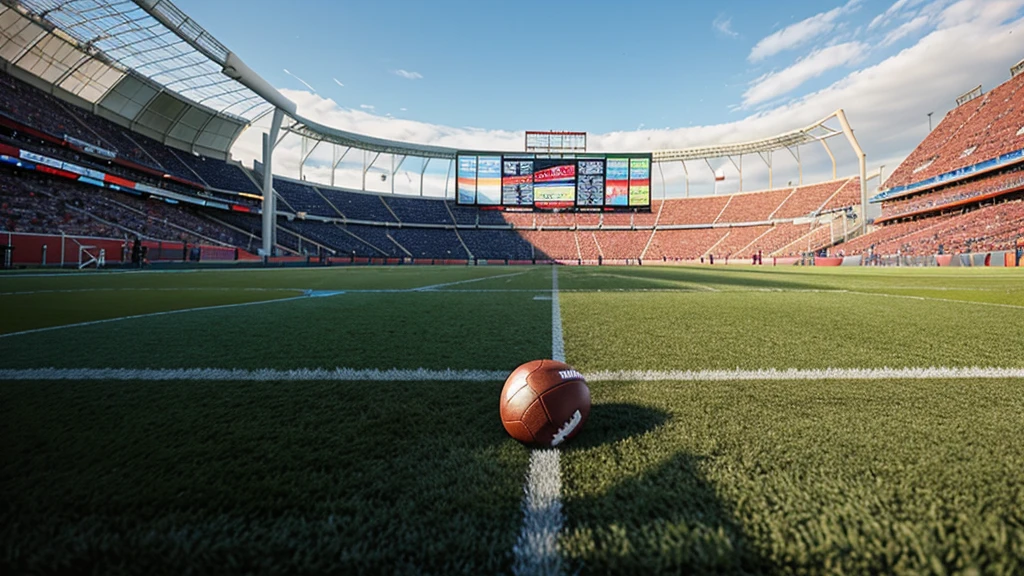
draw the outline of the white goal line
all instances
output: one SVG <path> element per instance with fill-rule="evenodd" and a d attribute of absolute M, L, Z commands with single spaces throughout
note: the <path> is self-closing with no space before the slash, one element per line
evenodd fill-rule
<path fill-rule="evenodd" d="M 26 369 L 0 369 L 0 381 L 27 380 L 123 380 L 156 381 L 188 380 L 197 381 L 388 381 L 503 382 L 510 372 L 505 370 L 453 369 L 386 369 L 324 368 L 304 369 L 142 368 L 30 368 Z M 749 381 L 820 380 L 949 379 L 991 379 L 1024 378 L 1024 368 L 1002 367 L 907 367 L 903 368 L 851 368 L 727 370 L 632 370 L 584 372 L 588 382 L 616 381 Z"/>

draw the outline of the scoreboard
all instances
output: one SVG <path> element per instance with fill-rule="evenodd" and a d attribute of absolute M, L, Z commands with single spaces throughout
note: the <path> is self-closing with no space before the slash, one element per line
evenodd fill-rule
<path fill-rule="evenodd" d="M 651 154 L 573 154 L 555 158 L 548 155 L 515 153 L 511 154 L 484 154 L 467 152 L 457 154 L 456 198 L 459 205 L 541 209 L 620 210 L 649 210 L 651 202 L 650 186 L 652 159 Z"/>

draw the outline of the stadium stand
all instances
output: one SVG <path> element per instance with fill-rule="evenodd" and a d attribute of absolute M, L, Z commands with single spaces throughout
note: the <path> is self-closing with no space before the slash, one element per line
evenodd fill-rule
<path fill-rule="evenodd" d="M 791 188 L 777 190 L 737 194 L 733 196 L 715 222 L 726 223 L 762 222 L 767 221 L 780 205 L 795 191 Z"/>
<path fill-rule="evenodd" d="M 1020 105 L 1024 97 L 1024 75 L 1017 75 L 983 96 L 969 101 L 950 111 L 939 124 L 887 179 L 885 188 L 907 185 L 975 164 L 1007 152 L 1024 148 L 1024 105 Z"/>
<path fill-rule="evenodd" d="M 896 199 L 883 203 L 882 216 L 885 220 L 930 210 L 940 210 L 961 205 L 967 200 L 1007 191 L 1013 191 L 1024 186 L 1024 166 L 1018 166 L 1010 170 L 997 174 L 969 181 L 960 182 L 919 195 Z"/>
<path fill-rule="evenodd" d="M 713 223 L 724 208 L 730 197 L 726 196 L 706 196 L 700 197 L 677 199 L 670 199 L 665 201 L 661 216 L 663 224 L 694 225 Z"/>
<path fill-rule="evenodd" d="M 859 178 L 848 178 L 797 187 L 792 195 L 785 200 L 772 214 L 772 218 L 779 219 L 796 218 L 806 216 L 813 213 L 827 211 L 831 209 L 856 205 L 860 200 L 860 193 Z M 841 190 L 849 193 L 837 197 Z"/>
<path fill-rule="evenodd" d="M 654 200 L 650 212 L 506 212 L 459 206 L 448 200 L 393 196 L 332 188 L 277 176 L 273 186 L 282 199 L 280 208 L 301 217 L 280 218 L 279 244 L 298 253 L 316 253 L 323 246 L 347 255 L 445 259 L 469 257 L 502 260 L 557 258 L 570 260 L 695 259 L 712 253 L 718 258 L 745 259 L 759 250 L 766 255 L 796 254 L 828 246 L 832 240 L 831 226 L 791 223 L 802 218 L 846 209 L 859 203 L 860 181 L 855 177 L 774 190 L 718 196 Z M 220 161 L 174 149 L 0 72 L 0 141 L 92 169 L 178 193 L 234 194 L 217 200 L 257 204 L 234 193 L 260 195 L 261 165 L 251 173 L 236 163 Z M 43 179 L 3 173 L 3 224 L 7 230 L 107 235 L 117 238 L 138 234 L 151 238 L 212 242 L 253 249 L 260 236 L 260 217 L 172 204 L 56 179 Z M 1024 185 L 1024 164 L 1011 164 L 998 170 L 908 192 L 882 202 L 882 227 L 833 249 L 848 254 L 895 251 L 905 254 L 1008 246 L 1020 231 L 1020 193 Z M 1024 74 L 951 111 L 885 183 L 902 187 L 1024 148 L 1024 106 L 1019 105 Z M 66 135 L 116 153 L 117 161 L 67 147 Z M 337 219 L 337 223 L 302 219 L 300 214 Z M 49 136 L 19 132 L 17 126 L 29 126 Z"/>
<path fill-rule="evenodd" d="M 474 258 L 493 259 L 527 260 L 544 258 L 539 255 L 532 244 L 517 232 L 512 230 L 460 229 L 459 235 Z"/>
<path fill-rule="evenodd" d="M 400 222 L 446 225 L 454 224 L 452 219 L 443 201 L 437 200 L 413 198 L 404 198 L 395 196 L 383 199 L 385 203 Z"/>
<path fill-rule="evenodd" d="M 215 224 L 202 217 L 190 207 L 169 204 L 155 199 L 146 199 L 54 177 L 23 173 L 2 169 L 0 175 L 0 221 L 8 232 L 61 233 L 101 237 L 122 238 L 139 236 L 145 239 L 244 246 L 244 237 L 231 230 Z"/>
<path fill-rule="evenodd" d="M 233 163 L 210 159 L 200 155 L 189 154 L 182 151 L 171 151 L 175 156 L 211 187 L 216 189 L 262 195 L 262 190 L 258 189 L 253 181 L 245 173 L 243 168 Z"/>

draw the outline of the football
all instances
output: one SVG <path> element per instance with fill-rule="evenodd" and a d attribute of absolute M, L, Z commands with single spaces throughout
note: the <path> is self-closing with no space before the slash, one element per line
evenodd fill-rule
<path fill-rule="evenodd" d="M 507 432 L 514 438 L 527 445 L 550 447 L 556 447 L 576 436 L 582 429 L 589 415 L 591 404 L 590 391 L 582 374 L 563 362 L 547 359 L 530 361 L 517 367 L 508 377 L 501 392 L 500 403 L 500 417 Z"/>

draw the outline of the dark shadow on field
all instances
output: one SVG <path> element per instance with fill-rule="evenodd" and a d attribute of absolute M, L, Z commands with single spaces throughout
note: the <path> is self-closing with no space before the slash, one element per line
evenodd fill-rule
<path fill-rule="evenodd" d="M 507 572 L 521 519 L 522 483 L 530 455 L 502 430 L 497 406 L 502 383 L 275 381 L 257 382 L 107 382 L 6 382 L 0 388 L 0 417 L 3 446 L 0 450 L 0 525 L 17 529 L 0 529 L 0 574 L 66 573 L 217 574 L 394 574 L 398 573 L 489 574 Z"/>
<path fill-rule="evenodd" d="M 729 506 L 722 502 L 713 486 L 699 470 L 703 457 L 680 452 L 646 473 L 624 479 L 606 491 L 586 497 L 566 497 L 565 503 L 570 524 L 564 532 L 561 542 L 564 557 L 572 571 L 583 574 L 758 574 L 772 571 L 772 566 L 747 539 L 742 528 L 735 520 Z"/>
<path fill-rule="evenodd" d="M 675 282 L 722 286 L 738 288 L 770 290 L 806 290 L 823 288 L 822 283 L 797 282 L 784 278 L 783 274 L 773 274 L 774 269 L 740 268 L 730 268 L 726 266 L 688 267 L 654 266 L 632 267 L 617 272 L 632 276 L 638 280 L 651 279 Z M 572 289 L 586 289 L 586 276 L 572 278 Z"/>
<path fill-rule="evenodd" d="M 593 404 L 587 423 L 580 434 L 569 443 L 566 449 L 571 450 L 592 448 L 600 445 L 609 444 L 650 432 L 668 421 L 668 413 L 641 405 L 621 403 Z"/>

